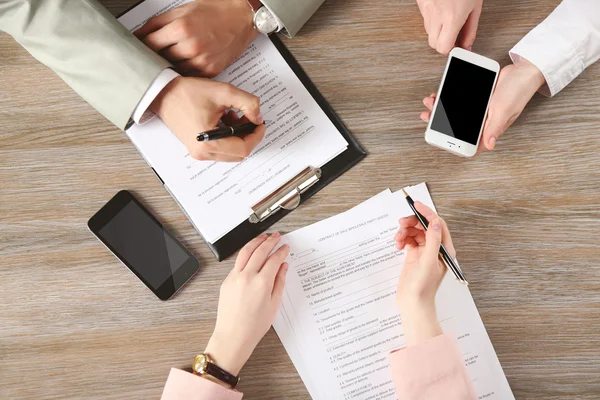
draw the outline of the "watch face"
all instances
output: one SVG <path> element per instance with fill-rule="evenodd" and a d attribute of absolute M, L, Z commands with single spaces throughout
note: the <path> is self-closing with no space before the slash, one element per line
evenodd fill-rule
<path fill-rule="evenodd" d="M 209 360 L 207 356 L 203 354 L 199 354 L 195 359 L 192 367 L 195 372 L 199 374 L 204 374 L 206 371 L 208 364 Z"/>
<path fill-rule="evenodd" d="M 254 17 L 254 24 L 256 28 L 259 32 L 264 34 L 268 34 L 273 32 L 279 28 L 278 24 L 275 18 L 272 14 L 265 6 L 258 9 Z"/>

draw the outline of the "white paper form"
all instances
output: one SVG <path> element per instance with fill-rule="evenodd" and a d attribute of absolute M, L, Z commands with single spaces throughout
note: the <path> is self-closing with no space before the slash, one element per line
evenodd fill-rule
<path fill-rule="evenodd" d="M 265 138 L 247 159 L 239 163 L 227 163 L 193 160 L 183 145 L 157 117 L 143 125 L 134 125 L 126 132 L 148 162 L 157 172 L 197 228 L 208 242 L 213 243 L 237 226 L 252 214 L 252 206 L 280 187 L 308 166 L 319 167 L 344 151 L 349 145 L 293 72 L 270 40 L 262 34 L 249 47 L 244 54 L 215 79 L 232 84 L 261 98 L 262 115 L 268 123 Z M 182 0 L 147 0 L 119 19 L 130 30 L 137 28 L 151 16 L 187 2 Z"/>
<path fill-rule="evenodd" d="M 412 214 L 401 193 L 380 196 L 349 211 L 284 236 L 282 240 L 291 246 L 290 265 L 283 299 L 274 326 L 313 399 L 395 399 L 396 395 L 388 364 L 388 353 L 404 345 L 401 321 L 395 303 L 395 295 L 398 278 L 404 262 L 404 253 L 395 249 L 393 237 L 396 232 L 398 218 Z M 448 274 L 437 296 L 438 316 L 444 331 L 456 335 L 478 395 L 482 399 L 513 399 L 511 391 L 468 290 Z M 415 200 L 419 200 L 432 207 L 432 202 L 424 184 L 407 190 Z"/>
<path fill-rule="evenodd" d="M 314 398 L 326 398 L 316 395 L 319 393 L 318 386 L 315 386 L 310 377 L 309 370 L 305 364 L 294 329 L 289 320 L 289 316 L 282 304 L 277 313 L 273 325 L 284 346 L 295 366 L 300 376 L 308 390 Z M 377 195 L 369 199 L 352 209 L 347 211 L 348 212 L 364 206 L 373 201 L 384 196 L 388 196 L 392 194 L 391 189 L 386 189 Z M 287 329 L 277 329 L 277 326 L 284 326 L 287 325 Z M 311 366 L 310 360 L 307 366 Z"/>

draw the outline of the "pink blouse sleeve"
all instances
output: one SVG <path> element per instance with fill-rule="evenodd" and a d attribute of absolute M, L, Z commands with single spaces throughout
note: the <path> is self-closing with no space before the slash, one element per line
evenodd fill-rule
<path fill-rule="evenodd" d="M 160 400 L 242 400 L 243 394 L 235 390 L 228 389 L 216 383 L 190 373 L 172 367 Z"/>
<path fill-rule="evenodd" d="M 477 399 L 471 380 L 465 367 L 463 358 L 460 353 L 456 339 L 449 335 L 444 334 L 431 339 L 418 345 L 409 347 L 393 352 L 389 355 L 389 360 L 398 398 L 414 400 L 423 399 L 468 400 Z"/>

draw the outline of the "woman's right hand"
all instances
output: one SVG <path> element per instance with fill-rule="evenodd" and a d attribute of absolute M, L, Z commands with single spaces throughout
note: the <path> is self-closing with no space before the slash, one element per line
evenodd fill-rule
<path fill-rule="evenodd" d="M 284 262 L 289 253 L 289 245 L 283 245 L 273 252 L 280 240 L 280 233 L 275 233 L 270 236 L 263 234 L 249 242 L 239 253 L 234 267 L 221 286 L 216 325 L 205 351 L 222 368 L 232 374 L 237 375 L 259 342 L 271 327 L 280 302 L 284 287 L 288 264 Z"/>
<path fill-rule="evenodd" d="M 397 292 L 397 303 L 402 316 L 402 323 L 407 346 L 416 345 L 443 333 L 437 319 L 435 296 L 446 272 L 446 267 L 439 258 L 439 249 L 442 242 L 453 259 L 456 255 L 446 223 L 430 208 L 419 202 L 415 202 L 415 207 L 429 222 L 429 228 L 426 232 L 415 215 L 400 219 L 398 232 L 395 237 L 396 246 L 399 250 L 406 249 L 405 265 L 400 276 Z"/>

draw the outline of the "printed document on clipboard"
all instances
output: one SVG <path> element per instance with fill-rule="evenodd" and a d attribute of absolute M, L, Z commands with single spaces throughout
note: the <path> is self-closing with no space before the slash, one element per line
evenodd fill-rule
<path fill-rule="evenodd" d="M 210 245 L 218 241 L 249 218 L 254 212 L 253 207 L 295 177 L 309 166 L 319 168 L 348 149 L 349 143 L 306 86 L 299 78 L 272 39 L 262 34 L 252 42 L 244 54 L 215 79 L 229 83 L 261 98 L 261 109 L 267 125 L 267 131 L 263 140 L 247 159 L 238 163 L 229 163 L 193 160 L 184 146 L 159 118 L 155 118 L 144 124 L 131 126 L 126 133 L 150 165 L 154 169 L 196 228 Z M 127 29 L 134 31 L 152 16 L 165 12 L 187 2 L 180 0 L 146 0 L 122 15 L 119 20 Z"/>

